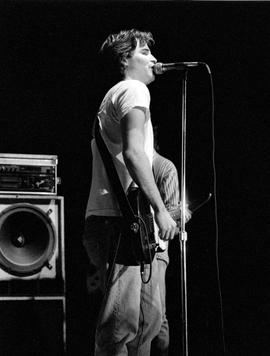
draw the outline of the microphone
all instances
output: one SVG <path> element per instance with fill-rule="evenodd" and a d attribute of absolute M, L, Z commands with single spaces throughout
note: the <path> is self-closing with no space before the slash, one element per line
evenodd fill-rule
<path fill-rule="evenodd" d="M 153 67 L 153 69 L 154 73 L 158 75 L 170 70 L 185 70 L 190 67 L 195 67 L 200 65 L 202 63 L 200 62 L 185 62 L 167 63 L 163 63 L 157 62 Z"/>

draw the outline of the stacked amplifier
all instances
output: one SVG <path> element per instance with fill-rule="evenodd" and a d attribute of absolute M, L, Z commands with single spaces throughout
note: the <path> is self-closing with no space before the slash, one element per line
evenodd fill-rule
<path fill-rule="evenodd" d="M 0 154 L 0 192 L 7 193 L 39 194 L 42 195 L 57 195 L 57 184 L 59 183 L 59 179 L 57 176 L 57 166 L 58 160 L 57 156 L 53 155 L 8 154 Z"/>
<path fill-rule="evenodd" d="M 4 355 L 16 355 L 16 348 L 23 349 L 27 353 L 36 351 L 42 355 L 41 349 L 46 350 L 46 354 L 65 355 L 66 336 L 65 317 L 65 281 L 64 248 L 64 198 L 57 195 L 57 188 L 60 181 L 57 175 L 58 156 L 54 155 L 14 154 L 0 153 L 0 313 L 10 319 L 5 325 L 10 325 L 10 330 L 0 327 L 0 334 L 4 334 L 6 342 L 0 345 Z M 12 324 L 12 319 L 16 320 L 20 314 L 23 321 L 26 317 L 29 321 L 33 320 L 34 324 L 29 323 L 22 328 L 18 323 Z M 44 339 L 44 323 L 54 324 L 54 330 L 46 328 L 49 337 Z M 20 347 L 9 338 L 21 339 Z M 48 340 L 55 338 L 54 343 Z"/>

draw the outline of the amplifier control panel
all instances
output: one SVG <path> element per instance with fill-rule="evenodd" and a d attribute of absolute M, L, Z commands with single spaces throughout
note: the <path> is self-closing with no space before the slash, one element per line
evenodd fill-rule
<path fill-rule="evenodd" d="M 48 194 L 52 195 L 57 194 L 57 184 L 59 183 L 59 179 L 57 176 L 57 156 L 41 155 L 4 154 L 0 154 L 0 192 L 7 193 L 15 193 L 13 192 L 32 194 Z"/>

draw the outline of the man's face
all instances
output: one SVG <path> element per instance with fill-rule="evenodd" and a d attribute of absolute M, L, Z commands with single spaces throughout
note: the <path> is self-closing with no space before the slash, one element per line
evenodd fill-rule
<path fill-rule="evenodd" d="M 126 59 L 126 67 L 124 75 L 125 79 L 134 79 L 139 80 L 146 84 L 146 85 L 152 82 L 155 78 L 153 70 L 153 65 L 157 62 L 156 58 L 152 55 L 150 50 L 147 44 L 141 46 L 139 42 L 138 42 L 136 47 L 131 56 Z"/>

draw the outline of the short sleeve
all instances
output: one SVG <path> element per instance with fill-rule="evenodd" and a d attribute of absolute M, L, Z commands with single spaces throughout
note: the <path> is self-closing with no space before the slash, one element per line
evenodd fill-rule
<path fill-rule="evenodd" d="M 150 94 L 148 89 L 146 85 L 140 81 L 134 80 L 128 80 L 123 82 L 123 86 L 118 94 L 115 98 L 114 106 L 120 118 L 124 117 L 130 110 L 136 107 L 140 107 L 145 111 L 149 110 L 150 104 Z"/>

